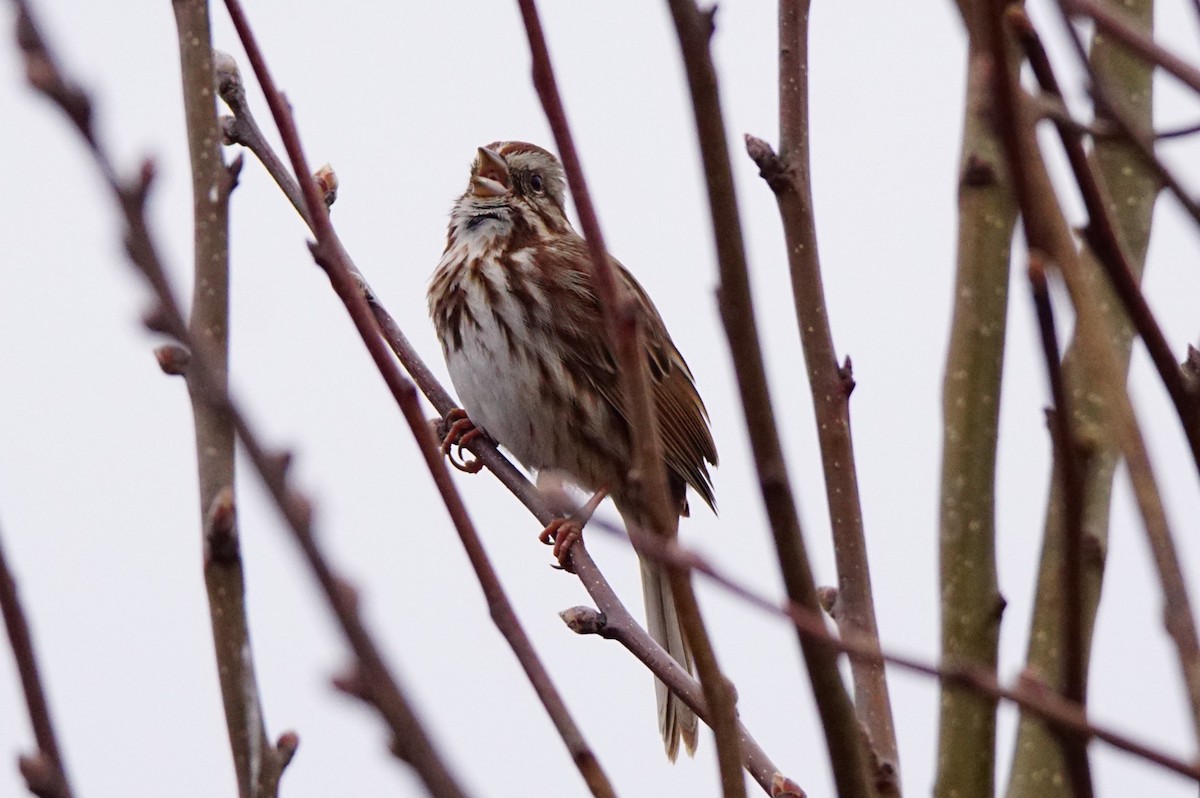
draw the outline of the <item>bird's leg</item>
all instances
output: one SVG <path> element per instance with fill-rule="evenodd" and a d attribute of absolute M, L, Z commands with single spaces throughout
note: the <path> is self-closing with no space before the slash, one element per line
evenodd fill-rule
<path fill-rule="evenodd" d="M 601 488 L 580 508 L 570 516 L 553 520 L 539 535 L 539 540 L 548 545 L 553 544 L 553 554 L 562 569 L 573 573 L 574 571 L 570 564 L 570 548 L 582 538 L 582 530 L 598 506 L 608 494 L 608 488 Z"/>
<path fill-rule="evenodd" d="M 452 465 L 460 471 L 473 474 L 479 472 L 483 466 L 478 457 L 467 461 L 462 455 L 463 447 L 473 439 L 484 434 L 468 417 L 463 408 L 452 408 L 441 422 L 445 432 L 442 438 L 440 448 L 441 453 L 446 456 Z M 458 458 L 453 453 L 454 448 L 458 448 Z"/>

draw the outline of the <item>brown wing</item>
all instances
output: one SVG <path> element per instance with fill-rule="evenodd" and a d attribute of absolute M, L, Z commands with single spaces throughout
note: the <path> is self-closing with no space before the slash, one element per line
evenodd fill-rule
<path fill-rule="evenodd" d="M 616 259 L 610 259 L 620 280 L 634 295 L 642 311 L 644 344 L 658 420 L 658 429 L 665 462 L 671 471 L 695 490 L 715 512 L 715 498 L 707 464 L 717 465 L 718 458 L 710 430 L 707 412 L 695 386 L 691 371 L 671 339 L 661 318 L 649 297 L 631 274 Z M 563 304 L 578 309 L 579 318 L 560 317 L 560 332 L 587 332 L 586 340 L 579 340 L 570 350 L 579 354 L 581 372 L 589 375 L 598 391 L 622 418 L 626 418 L 623 393 L 616 373 L 616 360 L 603 329 L 598 302 L 594 296 L 590 274 L 581 272 L 575 264 L 588 263 L 585 241 L 573 237 L 558 241 L 551 269 L 565 286 L 587 301 Z"/>

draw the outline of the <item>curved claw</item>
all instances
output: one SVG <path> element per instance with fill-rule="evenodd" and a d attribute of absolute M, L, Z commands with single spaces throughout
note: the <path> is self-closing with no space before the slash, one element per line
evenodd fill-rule
<path fill-rule="evenodd" d="M 483 466 L 478 458 L 467 459 L 463 457 L 463 447 L 473 439 L 482 435 L 482 430 L 478 429 L 462 408 L 454 408 L 447 413 L 443 422 L 446 426 L 446 432 L 441 441 L 440 450 L 455 468 L 466 473 L 474 474 L 479 472 Z M 457 458 L 454 453 L 456 448 L 458 453 Z"/>
<path fill-rule="evenodd" d="M 570 561 L 570 548 L 578 541 L 582 539 L 582 523 L 574 517 L 556 519 L 546 526 L 539 534 L 539 540 L 544 544 L 553 546 L 553 555 L 558 563 L 556 567 L 571 573 L 575 573 Z"/>
<path fill-rule="evenodd" d="M 608 494 L 607 488 L 600 488 L 585 504 L 569 517 L 555 519 L 543 529 L 538 538 L 544 544 L 553 546 L 553 554 L 558 562 L 558 568 L 575 574 L 575 570 L 571 564 L 570 549 L 577 541 L 581 541 L 583 528 L 589 520 L 598 506 Z"/>

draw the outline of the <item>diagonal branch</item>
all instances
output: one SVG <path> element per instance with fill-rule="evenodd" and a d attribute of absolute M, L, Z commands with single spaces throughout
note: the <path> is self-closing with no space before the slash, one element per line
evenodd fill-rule
<path fill-rule="evenodd" d="M 20 602 L 17 586 L 0 541 L 0 608 L 23 689 L 28 715 L 38 749 L 35 755 L 22 755 L 17 762 L 30 792 L 40 798 L 72 798 L 73 794 L 65 769 L 51 717 L 49 705 L 41 679 L 28 622 Z"/>
<path fill-rule="evenodd" d="M 327 206 L 314 180 L 304 180 L 301 185 L 306 219 L 316 238 L 311 251 L 345 305 L 362 339 L 406 419 L 478 577 L 494 619 L 530 679 L 589 788 L 596 796 L 610 796 L 615 793 L 591 748 L 587 744 L 537 656 L 493 570 L 423 414 L 414 384 L 404 377 L 389 352 L 364 293 L 364 286 L 331 223 Z M 295 175 L 309 175 L 295 122 L 285 101 L 277 90 L 238 0 L 225 0 L 288 152 Z"/>
<path fill-rule="evenodd" d="M 643 485 L 637 493 L 643 506 L 633 510 L 654 533 L 667 537 L 674 536 L 678 515 L 668 502 L 665 462 L 662 454 L 635 297 L 628 291 L 619 291 L 569 128 L 534 0 L 518 0 L 531 50 L 533 82 L 553 132 L 591 256 L 593 281 L 618 363 L 633 448 L 633 470 Z M 741 774 L 735 701 L 731 685 L 721 672 L 687 573 L 670 573 L 670 582 L 678 616 L 711 712 L 710 725 L 715 734 L 724 795 L 733 798 L 746 794 Z"/>
<path fill-rule="evenodd" d="M 1056 694 L 1028 670 L 1020 676 L 1015 687 L 1009 688 L 999 684 L 994 671 L 969 664 L 934 664 L 879 648 L 879 641 L 846 635 L 836 635 L 829 630 L 822 614 L 787 599 L 780 603 L 728 576 L 702 555 L 673 541 L 651 540 L 643 533 L 635 532 L 641 538 L 633 544 L 642 546 L 648 557 L 669 567 L 696 572 L 730 594 L 759 609 L 787 620 L 802 634 L 852 658 L 874 658 L 908 671 L 962 687 L 993 699 L 1007 701 L 1044 720 L 1057 730 L 1083 741 L 1098 739 L 1118 749 L 1196 781 L 1200 783 L 1200 763 L 1185 760 L 1137 741 L 1113 729 L 1089 720 L 1083 707 Z M 592 520 L 594 527 L 618 536 L 630 533 L 598 516 Z"/>
<path fill-rule="evenodd" d="M 1060 118 L 1055 124 L 1088 213 L 1085 236 L 1092 253 L 1106 272 L 1115 294 L 1145 345 L 1181 421 L 1196 467 L 1200 470 L 1200 392 L 1188 388 L 1177 360 L 1141 290 L 1138 279 L 1118 236 L 1111 210 L 1113 204 L 1089 163 L 1082 132 Z M 1011 12 L 1009 19 L 1024 49 L 1041 88 L 1054 99 L 1061 101 L 1063 97 L 1050 62 L 1028 17 L 1022 12 Z"/>

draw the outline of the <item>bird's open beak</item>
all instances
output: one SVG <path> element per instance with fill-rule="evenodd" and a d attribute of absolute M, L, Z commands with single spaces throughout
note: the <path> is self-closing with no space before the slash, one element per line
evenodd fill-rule
<path fill-rule="evenodd" d="M 510 176 L 508 168 L 503 158 L 493 151 L 486 148 L 480 147 L 477 152 L 476 169 L 471 181 L 471 191 L 476 197 L 487 198 L 504 196 L 510 192 Z"/>

